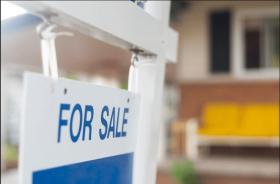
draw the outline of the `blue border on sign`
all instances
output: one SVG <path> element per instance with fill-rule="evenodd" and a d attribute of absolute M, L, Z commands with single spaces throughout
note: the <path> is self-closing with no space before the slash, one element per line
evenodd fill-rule
<path fill-rule="evenodd" d="M 32 183 L 35 184 L 132 184 L 133 158 L 133 153 L 127 153 L 129 154 L 124 154 L 90 161 L 62 166 L 33 172 Z"/>

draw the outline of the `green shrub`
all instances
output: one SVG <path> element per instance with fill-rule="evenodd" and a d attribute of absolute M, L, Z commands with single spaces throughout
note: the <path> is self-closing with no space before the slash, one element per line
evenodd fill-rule
<path fill-rule="evenodd" d="M 171 170 L 171 175 L 175 178 L 178 183 L 183 184 L 197 184 L 199 183 L 198 180 L 193 164 L 191 161 L 181 161 L 183 162 L 178 162 L 172 165 Z"/>

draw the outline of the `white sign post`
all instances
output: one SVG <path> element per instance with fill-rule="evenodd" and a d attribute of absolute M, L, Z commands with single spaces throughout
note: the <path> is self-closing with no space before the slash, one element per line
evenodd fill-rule
<path fill-rule="evenodd" d="M 29 73 L 25 75 L 25 99 L 20 150 L 21 148 L 20 163 L 20 183 L 25 184 L 110 184 L 132 184 L 132 178 L 133 158 L 135 149 L 139 99 L 137 95 L 131 93 L 123 90 L 97 86 L 85 83 L 63 79 L 56 80 L 37 74 L 31 74 Z"/>

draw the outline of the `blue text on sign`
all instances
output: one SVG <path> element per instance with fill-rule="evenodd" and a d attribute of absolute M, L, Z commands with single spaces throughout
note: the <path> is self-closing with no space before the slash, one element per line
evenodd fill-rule
<path fill-rule="evenodd" d="M 92 140 L 93 131 L 94 109 L 92 105 L 85 105 L 83 108 L 79 103 L 72 106 L 70 104 L 62 103 L 59 108 L 58 131 L 57 142 L 60 143 L 62 138 L 61 137 L 61 132 L 68 127 L 69 136 L 72 142 L 77 142 L 80 138 L 83 141 L 87 139 Z M 97 121 L 102 125 L 98 131 L 100 140 L 102 140 L 110 138 L 114 138 L 125 137 L 127 133 L 125 130 L 125 127 L 128 122 L 127 115 L 129 112 L 129 108 L 125 107 L 124 108 L 116 107 L 110 107 L 106 105 L 102 107 L 101 116 L 101 120 Z M 70 117 L 66 118 L 63 118 L 63 114 L 66 110 L 70 112 Z M 78 131 L 74 132 L 74 124 L 78 122 Z M 79 121 L 74 121 L 74 117 L 78 118 Z"/>

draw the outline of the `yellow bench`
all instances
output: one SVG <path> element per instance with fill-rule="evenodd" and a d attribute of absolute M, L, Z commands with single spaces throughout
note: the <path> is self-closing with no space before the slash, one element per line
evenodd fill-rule
<path fill-rule="evenodd" d="M 279 147 L 279 104 L 244 104 L 244 105 L 232 103 L 213 103 L 205 106 L 201 118 L 201 126 L 198 127 L 198 119 L 189 119 L 186 123 L 186 153 L 190 159 L 196 159 L 199 154 L 199 146 L 249 146 L 258 146 Z"/>
<path fill-rule="evenodd" d="M 199 135 L 227 136 L 259 136 L 274 137 L 279 136 L 279 104 L 248 104 L 244 105 L 232 104 L 225 104 L 221 103 L 219 104 L 212 104 L 206 105 L 202 115 L 202 126 L 198 130 Z"/>

